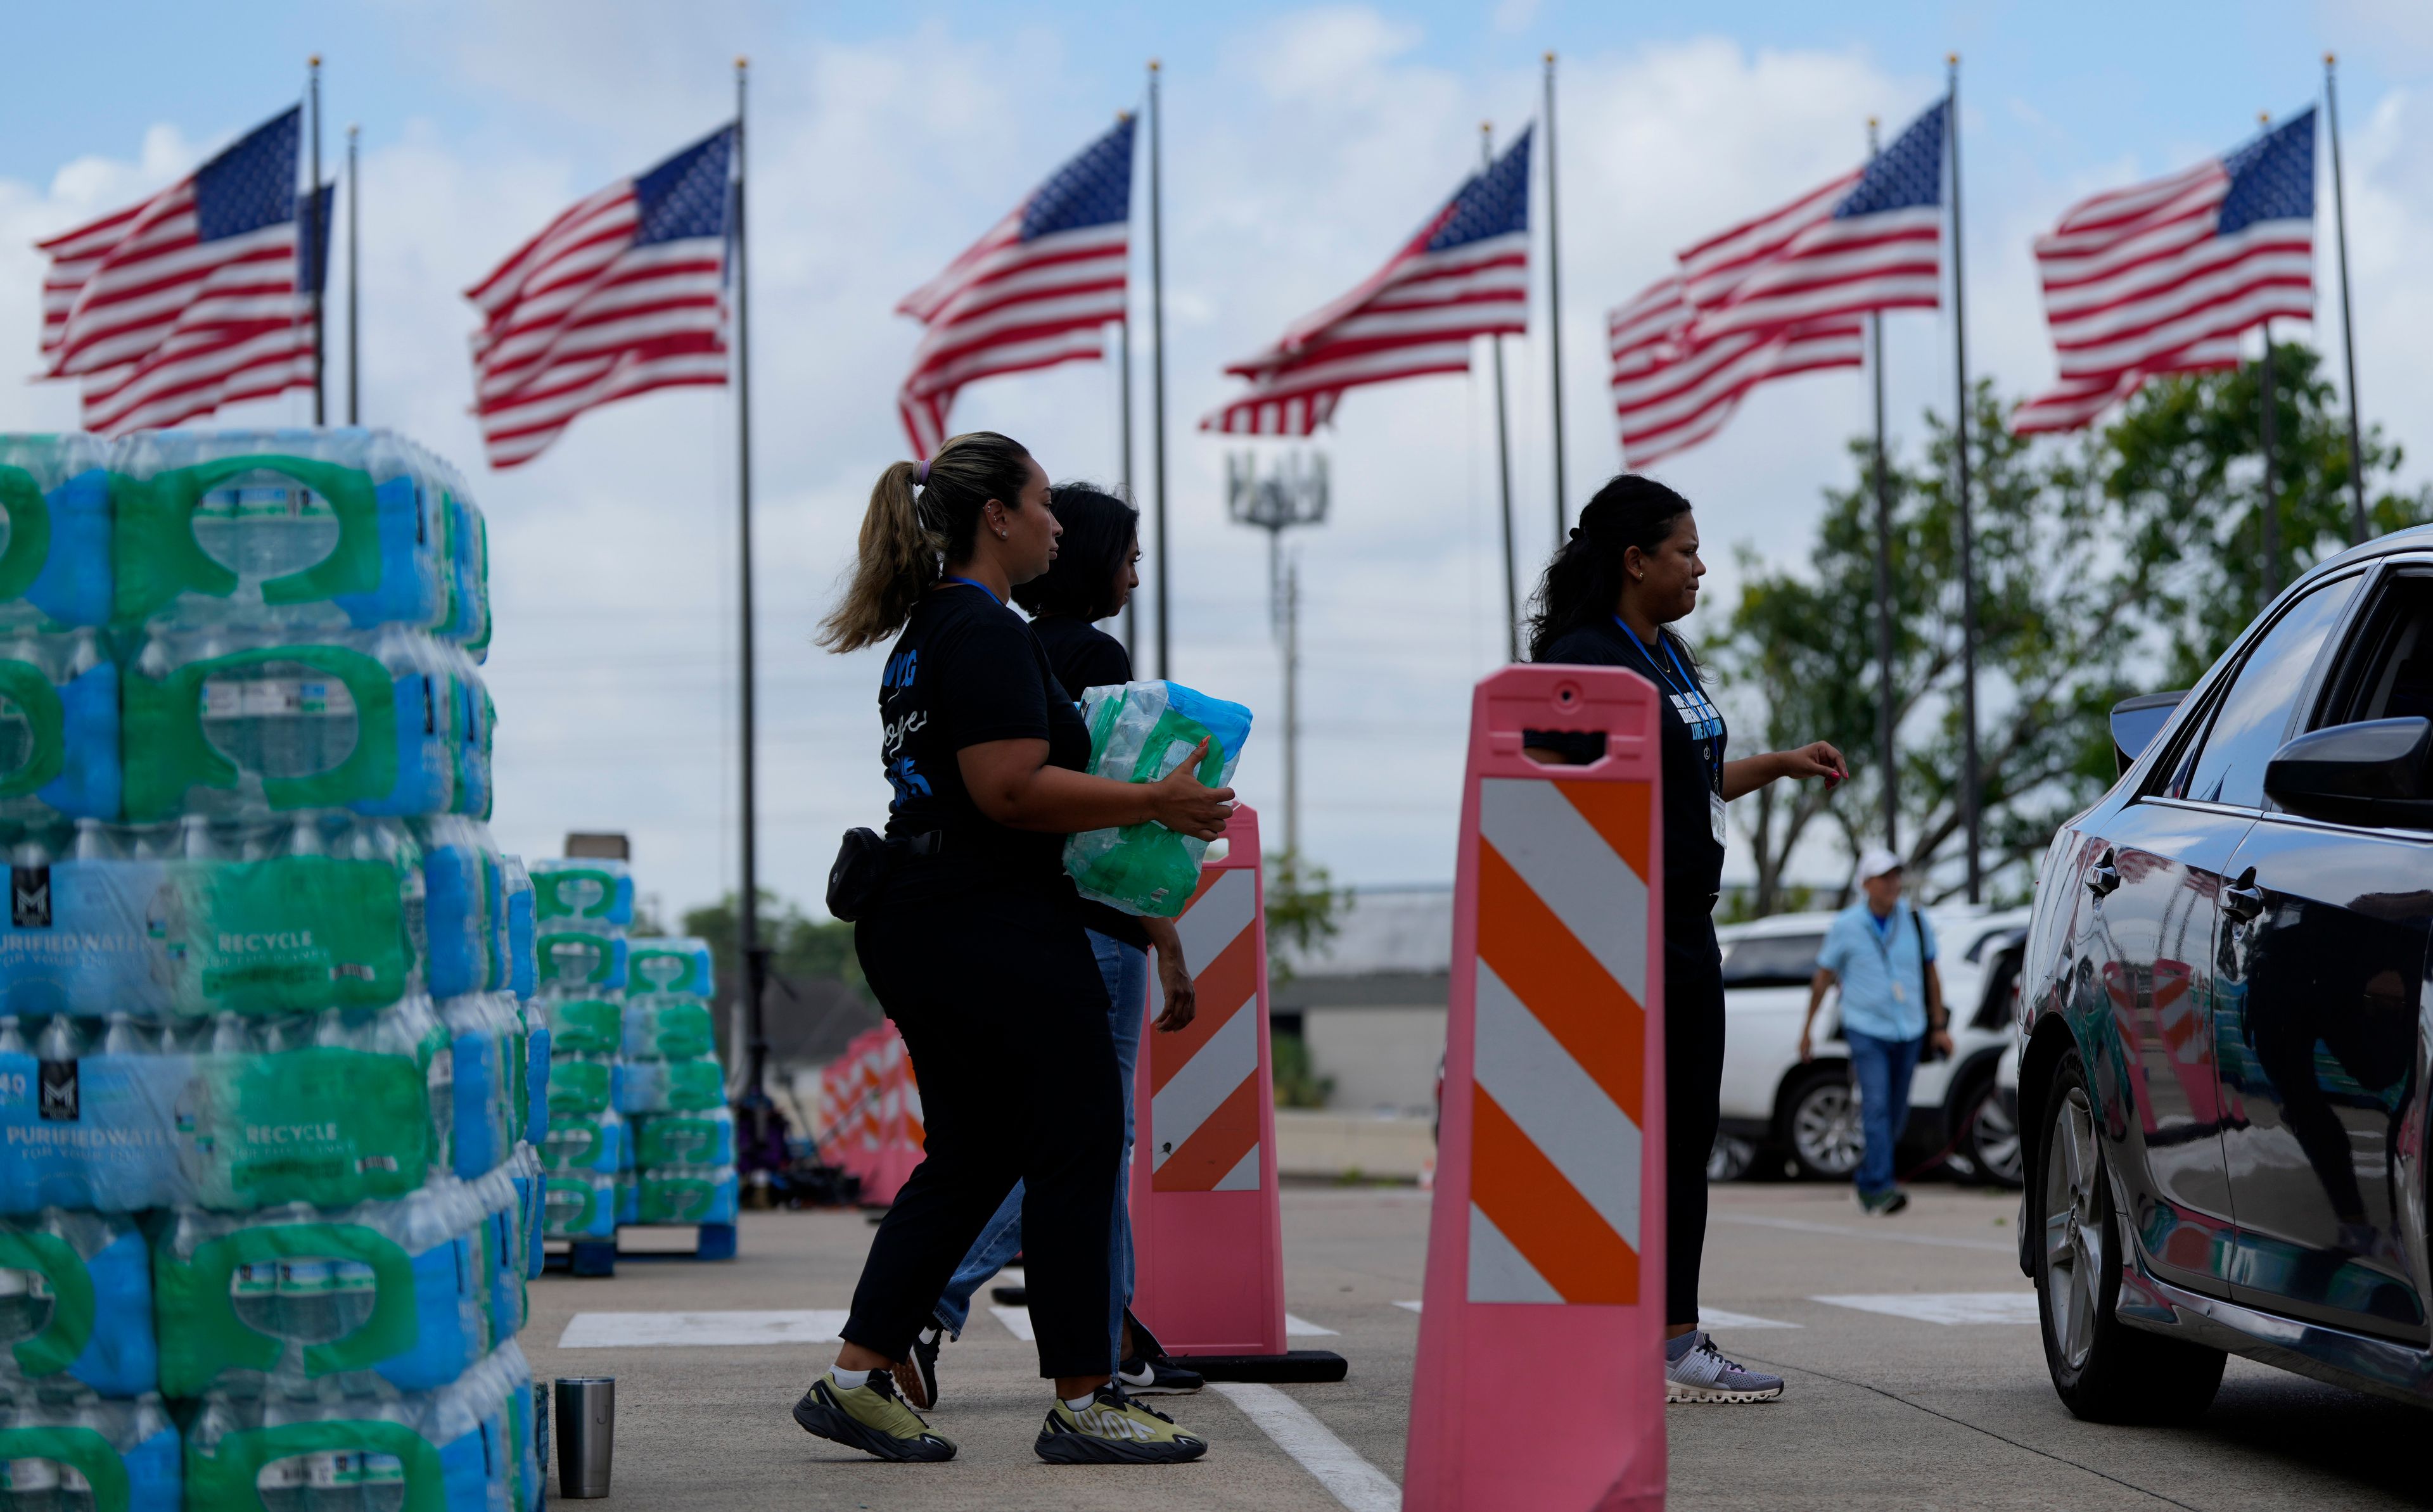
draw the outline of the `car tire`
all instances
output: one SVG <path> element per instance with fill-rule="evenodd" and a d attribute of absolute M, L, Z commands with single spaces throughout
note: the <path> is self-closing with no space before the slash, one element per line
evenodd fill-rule
<path fill-rule="evenodd" d="M 1710 1150 L 1707 1167 L 1708 1180 L 1711 1183 L 1720 1183 L 1738 1180 L 1747 1173 L 1757 1159 L 1757 1147 L 1747 1140 L 1727 1134 L 1719 1134 Z"/>
<path fill-rule="evenodd" d="M 1961 1179 L 2016 1191 L 2023 1180 L 2023 1145 L 2015 1116 L 2003 1107 L 1992 1071 L 1971 1079 L 1954 1103 L 1954 1147 L 1946 1164 Z"/>
<path fill-rule="evenodd" d="M 1803 1178 L 1846 1181 L 1856 1170 L 1863 1153 L 1863 1137 L 1857 1096 L 1846 1066 L 1816 1066 L 1795 1077 L 1783 1099 L 1781 1141 Z"/>
<path fill-rule="evenodd" d="M 2081 1419 L 2107 1423 L 2170 1423 L 2190 1421 L 2211 1405 L 2227 1362 L 2223 1351 L 2129 1327 L 2116 1317 L 2122 1259 L 2116 1251 L 2121 1231 L 2080 1057 L 2072 1050 L 2057 1065 L 2037 1130 L 2040 1163 L 2026 1201 L 2043 1343 L 2050 1376 L 2065 1407 Z"/>

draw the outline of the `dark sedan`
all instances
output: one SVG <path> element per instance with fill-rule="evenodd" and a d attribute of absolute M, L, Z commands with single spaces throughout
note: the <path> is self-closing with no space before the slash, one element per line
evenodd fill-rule
<path fill-rule="evenodd" d="M 2428 1274 L 2427 1029 L 2424 986 L 2433 928 L 2433 528 L 2371 542 L 2316 569 L 2276 601 L 2187 694 L 2130 700 L 2113 721 L 2126 769 L 2110 794 L 2058 833 L 2045 859 L 2021 968 L 2019 1111 L 2027 1164 L 2021 1264 L 2037 1286 L 2050 1374 L 2069 1410 L 2092 1420 L 2185 1420 L 2211 1403 L 2228 1352 L 2424 1404 L 2433 1404 L 2433 1274 Z"/>

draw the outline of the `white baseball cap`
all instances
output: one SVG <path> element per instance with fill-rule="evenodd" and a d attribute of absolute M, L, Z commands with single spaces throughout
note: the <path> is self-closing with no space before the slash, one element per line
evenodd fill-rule
<path fill-rule="evenodd" d="M 1859 859 L 1857 875 L 1862 884 L 1886 874 L 1903 869 L 1903 862 L 1897 853 L 1883 846 L 1878 846 L 1865 851 Z"/>

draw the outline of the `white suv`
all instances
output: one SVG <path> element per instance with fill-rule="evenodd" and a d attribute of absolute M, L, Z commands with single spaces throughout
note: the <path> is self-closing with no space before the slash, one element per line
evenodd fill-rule
<path fill-rule="evenodd" d="M 1863 1147 L 1859 1108 L 1833 994 L 1819 1013 L 1813 1060 L 1803 1065 L 1796 1050 L 1818 952 L 1833 913 L 1811 911 L 1720 927 L 1727 1024 L 1719 1135 L 1709 1171 L 1718 1181 L 1739 1176 L 1765 1150 L 1788 1156 L 1805 1176 L 1844 1181 L 1856 1168 Z M 2015 1114 L 1995 1096 L 1997 1063 L 2011 1039 L 2020 937 L 2030 917 L 2027 910 L 1929 909 L 1940 954 L 1938 963 L 1954 1042 L 1952 1057 L 1920 1065 L 1913 1083 L 1911 1116 L 1897 1168 L 1902 1176 L 1939 1164 L 1964 1178 L 2017 1185 L 2021 1167 Z"/>

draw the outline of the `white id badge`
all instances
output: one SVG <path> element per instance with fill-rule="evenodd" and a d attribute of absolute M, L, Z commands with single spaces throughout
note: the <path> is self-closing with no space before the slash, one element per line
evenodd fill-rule
<path fill-rule="evenodd" d="M 1710 825 L 1713 840 L 1718 846 L 1727 845 L 1726 807 L 1722 795 L 1710 788 L 1709 791 Z"/>

